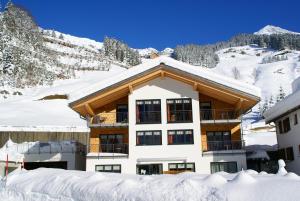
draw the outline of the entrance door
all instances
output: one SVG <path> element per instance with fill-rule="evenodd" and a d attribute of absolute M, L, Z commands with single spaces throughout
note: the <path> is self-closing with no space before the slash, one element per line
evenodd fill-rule
<path fill-rule="evenodd" d="M 137 174 L 142 175 L 148 175 L 157 174 L 161 174 L 163 173 L 162 168 L 162 164 L 140 164 L 142 165 L 137 165 Z"/>

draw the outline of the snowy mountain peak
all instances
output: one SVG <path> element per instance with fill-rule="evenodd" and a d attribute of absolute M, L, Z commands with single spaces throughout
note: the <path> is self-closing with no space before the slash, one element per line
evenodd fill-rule
<path fill-rule="evenodd" d="M 258 35 L 263 35 L 280 34 L 287 34 L 285 33 L 294 34 L 300 34 L 300 33 L 295 32 L 284 29 L 283 28 L 271 25 L 268 25 L 264 27 L 258 31 L 253 34 Z"/>

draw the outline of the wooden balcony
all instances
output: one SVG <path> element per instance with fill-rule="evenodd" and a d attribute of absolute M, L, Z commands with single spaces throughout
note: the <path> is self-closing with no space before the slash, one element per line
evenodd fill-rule
<path fill-rule="evenodd" d="M 229 151 L 240 150 L 244 150 L 244 141 L 240 140 L 229 140 L 227 141 L 212 141 L 202 142 L 202 150 L 203 152 L 216 151 Z"/>
<path fill-rule="evenodd" d="M 209 124 L 210 123 L 240 123 L 241 121 L 240 116 L 241 118 L 241 116 L 240 112 L 233 109 L 202 109 L 200 112 L 200 122 L 203 123 Z"/>
<path fill-rule="evenodd" d="M 89 153 L 103 153 L 107 155 L 112 154 L 128 154 L 128 144 L 124 143 L 120 144 L 90 144 L 89 147 Z"/>
<path fill-rule="evenodd" d="M 90 128 L 105 127 L 128 127 L 128 112 L 102 112 L 104 113 L 100 113 L 92 117 L 88 117 L 87 120 L 88 125 Z"/>

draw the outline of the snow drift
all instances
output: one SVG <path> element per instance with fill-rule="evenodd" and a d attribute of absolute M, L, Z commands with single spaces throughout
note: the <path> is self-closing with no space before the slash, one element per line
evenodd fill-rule
<path fill-rule="evenodd" d="M 140 201 L 223 201 L 255 201 L 259 200 L 270 201 L 277 201 L 300 200 L 300 194 L 299 190 L 300 184 L 299 176 L 293 173 L 289 173 L 281 175 L 267 174 L 266 173 L 260 174 L 254 171 L 243 171 L 236 174 L 218 173 L 209 176 L 192 173 L 186 173 L 175 175 L 160 175 L 146 176 L 91 172 L 71 171 L 41 168 L 36 170 L 28 171 L 17 170 L 9 175 L 6 186 L 0 184 L 0 196 L 2 201 L 36 201 L 40 200 L 49 201 Z"/>

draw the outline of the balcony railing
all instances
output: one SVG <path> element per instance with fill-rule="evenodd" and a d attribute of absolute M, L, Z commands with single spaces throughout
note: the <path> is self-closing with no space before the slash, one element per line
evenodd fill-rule
<path fill-rule="evenodd" d="M 119 153 L 128 154 L 128 144 L 90 144 L 89 151 L 90 152 L 95 153 Z"/>
<path fill-rule="evenodd" d="M 136 123 L 140 124 L 155 123 L 161 123 L 161 111 L 141 111 L 143 112 L 139 111 L 141 112 L 137 112 L 136 117 Z"/>
<path fill-rule="evenodd" d="M 236 141 L 211 141 L 203 142 L 202 147 L 203 147 L 203 151 L 217 151 L 234 150 L 239 150 L 244 149 L 244 141 L 238 140 L 234 140 Z"/>
<path fill-rule="evenodd" d="M 96 115 L 87 119 L 88 123 L 88 125 L 91 127 L 104 126 L 128 126 L 128 112 L 104 112 Z"/>
<path fill-rule="evenodd" d="M 240 117 L 240 112 L 233 109 L 201 109 L 200 112 L 200 116 L 201 120 L 228 120 L 239 119 Z"/>
<path fill-rule="evenodd" d="M 179 111 L 169 111 L 168 116 L 168 121 L 169 123 L 184 122 L 191 122 L 193 121 L 192 114 L 192 110 L 183 110 Z"/>

